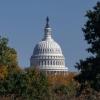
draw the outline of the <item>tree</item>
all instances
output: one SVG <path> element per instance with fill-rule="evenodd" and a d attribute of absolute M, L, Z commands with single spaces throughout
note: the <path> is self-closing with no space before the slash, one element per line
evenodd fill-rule
<path fill-rule="evenodd" d="M 18 66 L 17 57 L 17 53 L 14 48 L 9 47 L 8 44 L 8 39 L 0 36 L 0 96 L 14 95 L 12 94 L 17 95 L 15 94 L 19 95 L 18 92 L 19 92 L 18 89 L 18 85 L 14 85 L 19 82 L 19 78 L 21 78 L 18 76 L 22 76 L 18 73 L 22 71 L 21 70 Z M 18 93 L 15 93 L 16 92 Z"/>
<path fill-rule="evenodd" d="M 30 68 L 26 70 L 26 81 L 27 87 L 25 92 L 23 92 L 25 96 L 26 100 L 34 100 L 32 99 L 37 100 L 48 100 L 49 98 L 49 94 L 48 81 L 46 77 L 43 73 L 38 70 L 31 68 Z"/>
<path fill-rule="evenodd" d="M 8 39 L 0 36 L 0 69 L 1 69 L 1 66 L 2 68 L 5 66 L 7 69 L 8 70 L 8 73 L 12 74 L 11 73 L 17 72 L 16 71 L 19 71 L 21 69 L 18 67 L 18 62 L 17 62 L 17 53 L 14 48 L 12 48 L 8 46 Z M 2 66 L 3 66 L 3 67 Z M 5 69 L 5 68 L 4 69 Z"/>
<path fill-rule="evenodd" d="M 96 6 L 91 10 L 87 11 L 86 15 L 87 19 L 87 21 L 82 30 L 83 30 L 83 31 L 85 38 L 85 39 L 89 45 L 89 48 L 87 49 L 88 53 L 91 53 L 92 55 L 84 60 L 80 60 L 80 62 L 76 64 L 76 66 L 74 67 L 78 68 L 79 72 L 80 71 L 79 75 L 75 78 L 80 84 L 80 90 L 82 90 L 89 87 L 95 90 L 100 92 L 100 2 L 97 2 Z"/>
<path fill-rule="evenodd" d="M 8 46 L 8 39 L 3 37 L 3 38 L 0 36 L 0 64 L 2 64 L 2 65 L 9 65 L 9 66 L 15 62 L 13 62 L 15 60 L 14 57 L 11 57 L 16 55 L 16 51 L 13 48 L 11 48 Z M 10 60 L 13 60 L 13 61 Z M 15 61 L 16 62 L 16 61 Z M 13 63 L 12 63 L 13 62 Z"/>

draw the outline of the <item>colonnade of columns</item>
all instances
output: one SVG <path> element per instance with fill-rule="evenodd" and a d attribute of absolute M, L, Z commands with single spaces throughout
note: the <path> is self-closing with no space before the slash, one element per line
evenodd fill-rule
<path fill-rule="evenodd" d="M 53 71 L 54 70 L 50 71 L 45 71 L 46 75 L 68 75 L 68 71 L 55 71 L 57 70 Z"/>
<path fill-rule="evenodd" d="M 43 59 L 45 60 L 34 60 L 34 63 L 40 66 L 42 65 L 46 66 L 44 65 L 52 65 L 50 66 L 55 65 L 53 66 L 58 65 L 65 65 L 63 58 L 62 60 L 58 59 L 60 60 L 56 59 L 58 60 L 47 60 Z"/>

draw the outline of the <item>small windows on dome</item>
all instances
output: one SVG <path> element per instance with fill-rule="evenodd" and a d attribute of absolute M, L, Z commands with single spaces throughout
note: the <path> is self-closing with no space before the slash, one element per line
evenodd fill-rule
<path fill-rule="evenodd" d="M 53 64 L 51 59 L 51 66 Z"/>
<path fill-rule="evenodd" d="M 43 61 L 41 61 L 42 66 L 43 65 Z"/>
<path fill-rule="evenodd" d="M 46 50 L 49 52 L 49 49 Z"/>
<path fill-rule="evenodd" d="M 47 60 L 47 65 L 49 65 L 49 60 Z"/>
<path fill-rule="evenodd" d="M 56 60 L 56 66 L 58 64 Z"/>
<path fill-rule="evenodd" d="M 51 49 L 49 49 L 50 54 L 51 53 Z"/>
<path fill-rule="evenodd" d="M 44 65 L 46 65 L 46 61 L 44 61 Z"/>
<path fill-rule="evenodd" d="M 44 49 L 42 49 L 42 53 L 44 53 Z"/>
<path fill-rule="evenodd" d="M 53 62 L 53 65 L 55 65 L 55 59 Z"/>

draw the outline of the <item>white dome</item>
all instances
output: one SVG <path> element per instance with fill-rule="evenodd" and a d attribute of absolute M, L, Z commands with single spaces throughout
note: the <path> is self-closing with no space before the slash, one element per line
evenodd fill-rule
<path fill-rule="evenodd" d="M 62 53 L 62 51 L 60 45 L 56 42 L 55 42 L 51 36 L 51 31 L 52 33 L 51 27 L 50 29 L 48 22 L 48 18 L 47 20 L 47 24 L 46 24 L 44 37 L 35 47 L 33 52 L 33 56 L 32 54 L 30 61 L 32 67 L 33 66 L 37 67 L 42 70 L 51 71 L 68 71 L 68 69 L 69 68 L 65 67 L 65 59 Z"/>
<path fill-rule="evenodd" d="M 60 55 L 61 57 L 62 53 L 61 48 L 60 47 L 58 43 L 57 43 L 52 39 L 46 39 L 48 40 L 43 40 L 41 41 L 35 46 L 33 54 L 36 55 Z"/>

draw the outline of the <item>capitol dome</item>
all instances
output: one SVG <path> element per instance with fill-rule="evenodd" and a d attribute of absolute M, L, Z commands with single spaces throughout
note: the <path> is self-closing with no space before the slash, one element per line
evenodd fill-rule
<path fill-rule="evenodd" d="M 69 68 L 65 67 L 65 59 L 62 52 L 60 45 L 53 39 L 51 35 L 52 35 L 51 32 L 52 34 L 52 30 L 49 25 L 49 19 L 47 16 L 46 22 L 46 26 L 44 30 L 44 38 L 37 44 L 36 45 L 34 49 L 33 54 L 31 57 L 30 61 L 30 65 L 34 67 L 34 66 L 40 69 L 41 70 L 48 72 L 65 72 L 69 70 L 67 69 Z"/>

